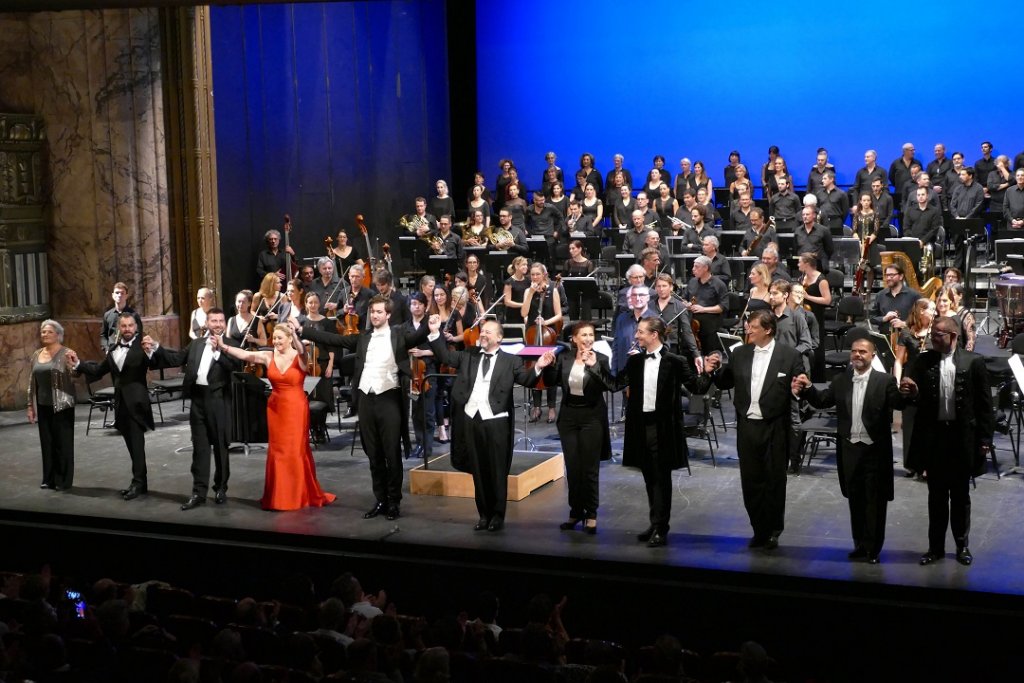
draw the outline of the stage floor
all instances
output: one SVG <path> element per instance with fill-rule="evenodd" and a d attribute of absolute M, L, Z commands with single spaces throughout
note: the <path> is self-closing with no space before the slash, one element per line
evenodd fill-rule
<path fill-rule="evenodd" d="M 973 491 L 971 546 L 976 563 L 965 569 L 951 558 L 926 568 L 917 563 L 926 546 L 926 484 L 903 477 L 897 464 L 894 502 L 889 505 L 887 537 L 880 566 L 846 560 L 851 547 L 847 503 L 840 493 L 832 450 L 788 481 L 786 527 L 778 551 L 751 551 L 745 546 L 751 533 L 742 504 L 733 428 L 720 433 L 714 468 L 705 442 L 690 438 L 692 476 L 685 469 L 675 472 L 670 546 L 653 550 L 637 542 L 634 535 L 648 526 L 646 501 L 641 474 L 614 461 L 602 464 L 599 533 L 595 536 L 557 530 L 567 515 L 565 479 L 546 485 L 519 503 L 509 502 L 506 529 L 501 533 L 473 532 L 476 516 L 473 499 L 405 495 L 400 520 L 361 519 L 373 502 L 368 467 L 359 445 L 350 456 L 350 431 L 339 436 L 331 416 L 331 442 L 314 452 L 320 483 L 339 499 L 327 508 L 282 513 L 261 511 L 258 502 L 263 488 L 265 452 L 232 453 L 229 503 L 183 512 L 178 508 L 191 492 L 190 452 L 175 453 L 175 449 L 191 445 L 186 414 L 174 400 L 163 403 L 166 421 L 147 437 L 150 495 L 131 502 L 122 501 L 116 492 L 130 481 L 130 468 L 123 442 L 115 430 L 95 429 L 85 437 L 86 407 L 78 407 L 75 487 L 66 493 L 39 489 L 40 465 L 36 427 L 25 424 L 3 427 L 0 490 L 0 518 L 20 524 L 48 523 L 87 528 L 121 527 L 129 532 L 214 538 L 240 532 L 260 543 L 356 545 L 364 552 L 417 553 L 428 547 L 472 563 L 474 551 L 487 558 L 515 555 L 520 562 L 586 561 L 591 566 L 628 564 L 672 578 L 672 568 L 739 573 L 731 579 L 741 583 L 753 575 L 886 585 L 1014 595 L 1024 594 L 1024 544 L 1020 544 L 1020 529 L 1024 526 L 1023 477 L 980 476 Z M 530 435 L 540 450 L 559 451 L 554 425 L 530 424 Z M 1013 463 L 1008 438 L 997 434 L 998 456 L 1004 468 Z M 613 450 L 621 450 L 621 425 L 613 425 Z M 725 420 L 732 420 L 732 407 L 725 398 Z M 520 413 L 516 427 L 525 427 Z M 407 469 L 420 463 L 409 459 Z"/>

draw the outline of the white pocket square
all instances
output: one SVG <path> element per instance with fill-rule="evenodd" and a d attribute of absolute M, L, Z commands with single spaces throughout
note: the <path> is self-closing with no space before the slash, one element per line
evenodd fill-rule
<path fill-rule="evenodd" d="M 785 373 L 781 372 L 780 372 L 778 373 L 777 374 L 777 378 L 781 378 L 786 376 Z"/>

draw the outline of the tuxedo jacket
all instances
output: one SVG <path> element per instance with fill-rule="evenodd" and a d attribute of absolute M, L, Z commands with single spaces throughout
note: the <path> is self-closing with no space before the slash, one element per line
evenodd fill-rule
<path fill-rule="evenodd" d="M 956 371 L 954 384 L 956 417 L 955 421 L 956 437 L 953 444 L 938 441 L 936 428 L 940 398 L 940 369 L 941 353 L 932 349 L 919 355 L 910 376 L 918 386 L 918 394 L 906 402 L 918 406 L 907 462 L 908 468 L 918 471 L 927 469 L 928 462 L 938 458 L 951 459 L 955 467 L 966 475 L 984 470 L 984 455 L 979 450 L 980 444 L 990 444 L 993 438 L 994 418 L 991 392 L 983 357 L 957 347 L 953 356 Z"/>
<path fill-rule="evenodd" d="M 153 359 L 155 367 L 159 369 L 184 366 L 183 392 L 186 397 L 191 397 L 193 389 L 196 385 L 197 375 L 203 351 L 207 344 L 207 338 L 203 337 L 190 342 L 186 349 L 178 350 L 168 349 L 161 346 L 154 352 Z M 207 374 L 207 382 L 211 392 L 223 393 L 225 388 L 230 387 L 233 373 L 242 369 L 242 362 L 222 351 L 216 360 L 212 361 Z M 222 339 L 225 345 L 239 347 L 235 340 L 224 335 Z"/>
<path fill-rule="evenodd" d="M 658 441 L 663 455 L 669 455 L 671 468 L 675 469 L 687 467 L 688 457 L 682 401 L 682 387 L 686 386 L 693 393 L 704 394 L 710 386 L 710 378 L 705 375 L 698 377 L 694 368 L 687 358 L 671 353 L 663 345 L 657 383 L 655 419 L 657 425 Z M 623 466 L 642 467 L 649 461 L 651 455 L 645 447 L 645 428 L 643 410 L 645 365 L 647 361 L 646 354 L 640 353 L 628 357 L 624 368 L 615 377 L 615 387 L 617 391 L 628 386 L 630 390 L 626 405 L 626 413 L 623 458 Z"/>
<path fill-rule="evenodd" d="M 602 447 L 601 460 L 611 459 L 610 431 L 608 421 L 608 411 L 604 393 L 615 389 L 615 383 L 610 370 L 608 357 L 595 351 L 597 362 L 593 367 L 584 366 L 583 395 L 582 399 L 592 413 L 592 418 L 598 421 L 602 429 Z M 555 363 L 547 367 L 542 374 L 545 384 L 549 387 L 560 386 L 563 403 L 570 396 L 569 377 L 575 362 L 575 353 L 569 349 L 557 355 Z M 558 416 L 558 423 L 562 421 L 561 407 Z"/>
<path fill-rule="evenodd" d="M 764 420 L 771 420 L 782 417 L 788 418 L 792 399 L 791 382 L 794 377 L 804 372 L 804 368 L 801 354 L 794 349 L 776 342 L 766 373 L 759 398 L 760 411 Z M 722 389 L 732 389 L 737 416 L 745 416 L 750 406 L 751 400 L 750 389 L 755 344 L 745 344 L 734 351 L 728 364 L 722 367 L 714 375 L 714 384 Z"/>
<path fill-rule="evenodd" d="M 872 442 L 872 455 L 877 458 L 880 472 L 879 482 L 885 491 L 888 500 L 893 500 L 893 451 L 891 429 L 892 411 L 903 409 L 905 402 L 892 375 L 871 369 L 865 393 L 861 415 L 863 424 Z M 838 434 L 846 440 L 850 437 L 852 425 L 853 368 L 849 368 L 844 372 L 837 375 L 826 389 L 820 390 L 813 386 L 802 391 L 801 396 L 817 409 L 835 406 L 838 420 Z M 848 498 L 846 470 L 856 465 L 845 458 L 841 439 L 837 449 L 837 462 L 841 490 Z"/>
<path fill-rule="evenodd" d="M 114 347 L 102 361 L 81 361 L 76 373 L 85 373 L 89 382 L 95 381 L 110 373 L 115 391 L 115 426 L 119 431 L 123 432 L 134 424 L 145 430 L 155 430 L 147 381 L 147 371 L 154 366 L 153 361 L 147 357 L 141 346 L 141 334 L 136 334 L 125 357 L 122 368 L 118 369 L 117 365 L 113 358 Z"/>
<path fill-rule="evenodd" d="M 532 387 L 538 382 L 539 377 L 533 368 L 525 368 L 521 357 L 503 352 L 498 352 L 494 358 L 489 387 L 488 402 L 493 413 L 509 412 L 511 419 L 514 415 L 513 389 L 515 384 Z M 462 351 L 450 351 L 442 336 L 430 342 L 431 348 L 439 362 L 454 368 L 457 372 L 452 388 L 451 395 L 453 407 L 461 412 L 471 395 L 482 360 L 480 347 L 475 347 Z"/>
<path fill-rule="evenodd" d="M 353 393 L 358 389 L 372 330 L 364 330 L 357 334 L 349 335 L 340 335 L 316 329 L 309 324 L 302 328 L 302 338 L 331 347 L 341 348 L 350 351 L 354 351 L 356 355 L 352 380 Z M 411 368 L 408 351 L 425 341 L 428 334 L 428 327 L 422 324 L 419 330 L 414 330 L 409 326 L 390 326 L 390 341 L 395 360 L 398 367 L 400 385 L 406 390 L 411 377 Z"/>

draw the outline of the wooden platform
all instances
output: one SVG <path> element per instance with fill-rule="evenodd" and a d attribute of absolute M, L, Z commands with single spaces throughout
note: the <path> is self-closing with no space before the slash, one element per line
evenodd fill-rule
<path fill-rule="evenodd" d="M 508 490 L 507 499 L 513 501 L 521 501 L 539 488 L 564 476 L 564 462 L 562 453 L 554 453 L 535 452 L 516 455 L 513 459 L 512 469 L 508 477 Z M 475 490 L 472 475 L 455 469 L 451 463 L 448 453 L 430 461 L 428 470 L 422 464 L 409 471 L 410 493 L 416 495 L 427 495 L 474 498 Z"/>

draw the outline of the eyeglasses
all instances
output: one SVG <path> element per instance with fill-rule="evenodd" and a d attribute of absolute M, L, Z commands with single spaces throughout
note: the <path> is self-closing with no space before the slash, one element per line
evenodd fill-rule
<path fill-rule="evenodd" d="M 930 333 L 930 337 L 939 337 L 952 336 L 954 333 L 947 331 L 933 329 Z"/>

